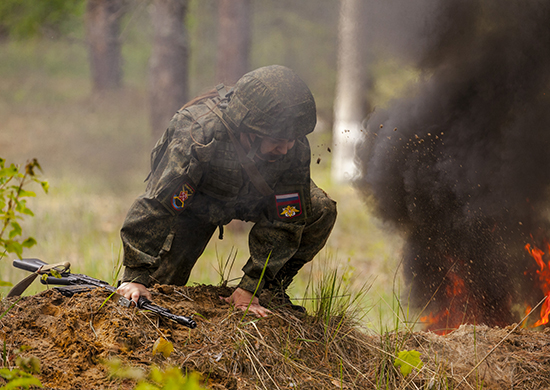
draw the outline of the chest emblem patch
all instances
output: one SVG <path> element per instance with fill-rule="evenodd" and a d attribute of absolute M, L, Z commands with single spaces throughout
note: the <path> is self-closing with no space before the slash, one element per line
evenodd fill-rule
<path fill-rule="evenodd" d="M 282 218 L 292 218 L 298 216 L 302 214 L 302 207 L 299 193 L 295 193 L 283 194 L 275 196 L 278 215 Z"/>
<path fill-rule="evenodd" d="M 176 210 L 180 210 L 184 208 L 186 202 L 190 201 L 195 191 L 188 183 L 184 183 L 181 190 L 175 192 L 172 197 L 172 207 Z"/>

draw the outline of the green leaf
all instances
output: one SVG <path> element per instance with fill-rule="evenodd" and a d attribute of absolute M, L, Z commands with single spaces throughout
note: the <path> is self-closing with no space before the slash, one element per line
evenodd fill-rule
<path fill-rule="evenodd" d="M 18 255 L 20 257 L 22 257 L 22 253 L 23 249 L 21 244 L 20 243 L 13 241 L 9 240 L 4 243 L 6 251 L 9 253 L 14 253 Z"/>
<path fill-rule="evenodd" d="M 120 359 L 111 359 L 111 360 L 103 362 L 109 369 L 109 373 L 112 377 L 119 378 L 123 378 L 130 379 L 138 381 L 143 379 L 145 375 L 144 371 L 141 368 L 123 365 Z"/>
<path fill-rule="evenodd" d="M 34 214 L 30 209 L 26 207 L 26 201 L 24 200 L 18 200 L 17 202 L 16 211 L 22 214 L 31 215 L 29 216 L 34 216 Z"/>
<path fill-rule="evenodd" d="M 25 357 L 18 356 L 16 359 L 16 363 L 19 368 L 25 372 L 29 374 L 39 374 L 41 370 L 41 365 L 40 361 L 37 357 L 33 356 Z"/>
<path fill-rule="evenodd" d="M 63 277 L 62 276 L 57 270 L 53 269 L 52 269 L 49 271 L 51 275 L 52 276 L 59 279 Z"/>
<path fill-rule="evenodd" d="M 19 223 L 12 221 L 10 224 L 12 228 L 9 234 L 9 238 L 12 239 L 16 236 L 18 236 L 22 234 L 22 229 Z"/>
<path fill-rule="evenodd" d="M 412 372 L 413 367 L 418 369 L 422 368 L 423 364 L 422 360 L 420 358 L 421 353 L 417 351 L 413 350 L 409 351 L 405 350 L 406 351 L 400 351 L 397 358 L 394 363 L 394 366 L 399 367 L 401 372 L 405 378 L 407 376 Z"/>
<path fill-rule="evenodd" d="M 31 386 L 43 387 L 42 386 L 41 382 L 35 377 L 31 376 L 29 377 L 23 377 L 17 378 L 8 382 L 8 384 L 1 388 L 0 389 L 3 390 L 14 390 L 23 388 L 27 390 Z"/>
<path fill-rule="evenodd" d="M 10 370 L 6 368 L 2 368 L 4 369 L 0 369 L 0 376 L 8 381 L 6 385 L 0 388 L 2 390 L 7 390 L 24 388 L 26 389 L 32 386 L 42 387 L 41 383 L 38 379 L 31 375 L 19 369 Z"/>
<path fill-rule="evenodd" d="M 0 287 L 10 287 L 14 285 L 12 283 L 0 280 Z"/>
<path fill-rule="evenodd" d="M 21 177 L 22 175 L 18 173 L 18 171 L 17 167 L 12 164 L 10 167 L 6 168 L 0 169 L 0 177 L 10 177 L 19 176 Z"/>
<path fill-rule="evenodd" d="M 19 198 L 24 197 L 36 197 L 36 193 L 32 191 L 28 191 L 23 189 L 20 189 L 18 193 Z"/>
<path fill-rule="evenodd" d="M 2 368 L 1 370 L 0 368 L 0 376 L 8 381 L 10 381 L 20 376 L 17 375 L 18 370 L 13 370 L 13 371 L 6 368 Z"/>
<path fill-rule="evenodd" d="M 162 371 L 157 366 L 153 366 L 149 375 L 149 378 L 153 381 L 157 383 L 162 384 L 164 383 L 164 376 Z"/>
<path fill-rule="evenodd" d="M 37 244 L 37 242 L 33 237 L 29 237 L 21 243 L 22 246 L 26 248 L 29 248 Z"/>
<path fill-rule="evenodd" d="M 48 193 L 49 187 L 49 182 L 45 181 L 41 181 L 40 183 L 44 192 L 47 193 Z"/>

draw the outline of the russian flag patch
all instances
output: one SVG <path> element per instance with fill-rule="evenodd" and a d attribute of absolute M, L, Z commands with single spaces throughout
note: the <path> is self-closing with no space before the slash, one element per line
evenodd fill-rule
<path fill-rule="evenodd" d="M 286 219 L 293 218 L 298 216 L 302 214 L 302 207 L 299 192 L 294 192 L 294 193 L 275 195 L 277 212 L 279 218 Z"/>

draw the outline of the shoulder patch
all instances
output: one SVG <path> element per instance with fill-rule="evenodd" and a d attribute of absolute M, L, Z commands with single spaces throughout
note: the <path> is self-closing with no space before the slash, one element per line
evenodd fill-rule
<path fill-rule="evenodd" d="M 295 192 L 293 193 L 275 195 L 277 214 L 280 219 L 289 219 L 297 217 L 301 215 L 303 211 L 299 192 Z"/>
<path fill-rule="evenodd" d="M 185 206 L 192 198 L 195 191 L 191 185 L 186 182 L 184 182 L 181 187 L 176 190 L 172 195 L 171 204 L 174 210 L 178 211 L 182 210 Z"/>

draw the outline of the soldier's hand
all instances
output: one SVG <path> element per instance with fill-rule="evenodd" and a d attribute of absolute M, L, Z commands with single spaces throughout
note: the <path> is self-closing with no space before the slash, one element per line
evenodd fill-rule
<path fill-rule="evenodd" d="M 142 296 L 152 301 L 152 295 L 143 284 L 132 282 L 124 282 L 118 287 L 117 292 L 125 297 L 125 298 L 133 300 L 137 304 L 139 297 Z"/>
<path fill-rule="evenodd" d="M 250 292 L 240 288 L 237 288 L 230 297 L 225 298 L 221 297 L 224 300 L 229 303 L 234 305 L 238 309 L 245 311 L 247 310 L 252 313 L 258 317 L 266 317 L 270 314 L 272 314 L 272 312 L 259 304 L 259 299 Z"/>

